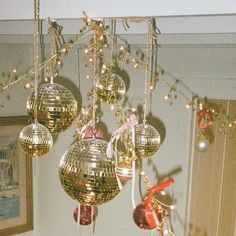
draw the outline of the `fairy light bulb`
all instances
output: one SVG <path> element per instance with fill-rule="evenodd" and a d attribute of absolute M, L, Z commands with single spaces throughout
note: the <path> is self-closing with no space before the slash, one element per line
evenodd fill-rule
<path fill-rule="evenodd" d="M 190 107 L 190 105 L 188 104 L 186 104 L 186 109 L 189 109 Z"/>
<path fill-rule="evenodd" d="M 166 194 L 166 192 L 164 191 L 162 191 L 159 193 L 163 196 L 167 195 Z"/>
<path fill-rule="evenodd" d="M 163 233 L 164 235 L 168 235 L 168 233 L 169 233 L 167 229 L 164 229 Z"/>
<path fill-rule="evenodd" d="M 28 82 L 25 86 L 25 89 L 27 89 L 31 88 L 31 86 Z"/>

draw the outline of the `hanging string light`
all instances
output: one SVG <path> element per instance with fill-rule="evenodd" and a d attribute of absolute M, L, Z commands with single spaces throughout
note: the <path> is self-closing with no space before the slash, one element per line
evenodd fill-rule
<path fill-rule="evenodd" d="M 101 77 L 98 81 L 96 87 L 98 96 L 101 100 L 102 101 L 109 104 L 115 104 L 119 102 L 124 96 L 126 92 L 126 88 L 124 80 L 114 71 L 114 56 L 113 54 L 115 41 L 116 21 L 115 19 L 111 19 L 111 37 L 110 35 L 111 40 L 110 59 L 110 64 L 106 63 L 107 64 L 103 64 L 103 69 Z"/>
<path fill-rule="evenodd" d="M 36 102 L 34 112 L 34 122 L 31 124 L 23 128 L 19 136 L 19 141 L 23 151 L 33 157 L 39 157 L 47 153 L 51 148 L 53 144 L 53 140 L 52 136 L 50 132 L 46 127 L 39 123 L 37 118 L 38 112 L 37 108 L 38 104 Z M 34 3 L 34 58 L 35 92 L 35 100 L 37 102 L 38 95 L 38 89 L 39 69 L 39 43 L 40 32 L 39 28 L 40 20 L 40 0 L 35 0 Z"/>

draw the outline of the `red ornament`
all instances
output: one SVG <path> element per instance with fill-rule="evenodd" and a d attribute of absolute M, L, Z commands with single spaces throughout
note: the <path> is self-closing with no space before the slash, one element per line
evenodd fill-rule
<path fill-rule="evenodd" d="M 81 204 L 80 207 L 80 225 L 88 225 L 92 223 L 95 219 L 97 216 L 98 212 L 98 208 L 96 206 L 84 205 Z M 78 217 L 78 207 L 76 207 L 73 214 L 74 218 L 74 219 L 77 223 Z"/>
<path fill-rule="evenodd" d="M 94 128 L 90 126 L 85 130 L 84 138 L 93 138 L 93 136 L 100 139 L 103 139 L 104 135 L 103 131 L 102 130 L 98 128 Z"/>
<path fill-rule="evenodd" d="M 161 224 L 161 216 L 156 208 L 154 203 L 152 201 L 153 196 L 155 193 L 163 190 L 170 185 L 175 181 L 171 178 L 170 178 L 160 184 L 155 186 L 151 188 L 146 198 L 143 203 L 140 203 L 135 209 L 133 213 L 133 218 L 138 227 L 145 230 L 150 230 L 155 228 Z"/>
<path fill-rule="evenodd" d="M 133 218 L 136 225 L 142 229 L 146 230 L 150 230 L 155 228 L 159 225 L 161 224 L 161 216 L 158 212 L 158 210 L 154 207 L 150 208 L 150 207 L 145 205 L 144 203 L 140 203 L 135 209 L 133 213 Z"/>

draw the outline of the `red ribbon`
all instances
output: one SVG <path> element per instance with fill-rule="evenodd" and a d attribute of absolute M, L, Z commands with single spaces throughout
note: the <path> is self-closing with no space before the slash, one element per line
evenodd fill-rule
<path fill-rule="evenodd" d="M 206 129 L 213 125 L 213 112 L 206 109 L 207 108 L 202 108 L 199 112 L 198 110 L 197 116 L 198 114 L 198 125 L 200 129 Z"/>
<path fill-rule="evenodd" d="M 150 191 L 147 196 L 147 197 L 144 202 L 145 205 L 151 207 L 153 206 L 152 201 L 153 195 L 157 192 L 163 191 L 163 190 L 174 183 L 174 182 L 173 178 L 168 178 L 168 179 L 158 185 L 153 186 L 150 190 Z"/>

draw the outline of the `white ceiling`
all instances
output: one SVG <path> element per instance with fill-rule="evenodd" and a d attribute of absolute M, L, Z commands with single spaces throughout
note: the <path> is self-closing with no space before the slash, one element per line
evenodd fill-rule
<path fill-rule="evenodd" d="M 71 9 L 71 5 L 74 0 L 69 0 L 65 1 L 68 5 L 68 11 L 60 11 L 63 5 L 63 0 L 58 0 L 57 4 L 53 0 L 41 1 L 43 17 L 49 16 L 53 18 L 64 18 L 62 19 L 57 19 L 58 23 L 63 26 L 63 35 L 68 35 L 69 38 L 78 32 L 82 26 L 81 16 L 84 9 L 89 16 L 103 16 L 107 17 L 116 16 L 124 16 L 131 15 L 135 9 L 136 16 L 145 16 L 154 14 L 157 26 L 160 30 L 162 34 L 158 37 L 159 51 L 159 64 L 171 73 L 184 81 L 191 87 L 196 89 L 204 94 L 209 94 L 209 90 L 212 89 L 212 97 L 224 98 L 230 94 L 225 91 L 233 90 L 229 93 L 234 97 L 236 86 L 236 68 L 235 64 L 236 58 L 236 1 L 214 1 L 214 4 L 209 5 L 210 0 L 206 1 L 194 1 L 182 0 L 182 4 L 178 1 L 173 1 L 171 5 L 169 0 L 164 1 L 154 0 L 149 0 L 148 10 L 147 7 L 147 1 L 142 0 L 134 3 L 132 9 L 128 8 L 132 1 L 127 0 L 115 1 L 101 0 L 101 3 L 107 2 L 107 8 L 102 10 L 102 4 L 91 8 L 92 0 L 86 1 L 86 8 L 84 3 L 80 3 L 85 6 L 76 9 L 77 15 L 75 15 L 75 11 Z M 0 43 L 32 43 L 33 23 L 30 19 L 32 14 L 32 4 L 30 5 L 28 0 L 20 0 L 22 6 L 18 12 L 13 15 L 13 10 L 3 13 L 4 9 L 9 10 L 11 4 L 17 0 L 0 0 L 7 2 L 0 9 L 0 19 Z M 147 28 L 145 23 L 131 23 L 128 31 L 124 31 L 120 17 L 117 21 L 117 34 L 132 44 L 142 44 L 146 43 L 146 34 Z M 47 23 L 43 19 L 43 33 L 47 35 Z M 146 6 L 142 8 L 139 7 L 145 2 Z M 220 86 L 222 95 L 217 91 Z M 174 5 L 179 5 L 176 9 L 172 9 Z M 172 8 L 164 9 L 168 5 Z M 120 6 L 115 7 L 118 1 Z M 111 9 L 111 3 L 115 5 Z M 123 2 L 123 12 L 121 8 Z M 54 9 L 52 6 L 53 1 L 54 3 Z M 201 84 L 204 80 L 204 86 Z M 160 4 L 159 8 L 156 3 Z M 201 4 L 197 7 L 197 3 Z M 117 10 L 115 15 L 114 10 Z"/>
<path fill-rule="evenodd" d="M 82 11 L 86 11 L 89 16 L 94 17 L 112 17 L 117 16 L 121 17 L 126 16 L 182 16 L 205 15 L 219 15 L 232 14 L 236 13 L 236 4 L 235 0 L 197 0 L 193 1 L 185 0 L 140 0 L 136 1 L 132 0 L 100 0 L 98 3 L 93 0 L 80 1 L 76 0 L 41 0 L 40 2 L 42 19 L 46 19 L 47 17 L 58 18 L 77 18 L 82 17 Z M 1 0 L 0 19 L 33 19 L 33 0 Z"/>
<path fill-rule="evenodd" d="M 159 39 L 159 44 L 195 44 L 206 44 L 215 45 L 219 44 L 228 45 L 232 45 L 236 43 L 236 14 L 234 15 L 208 16 L 197 16 L 159 17 L 155 17 L 157 26 L 161 32 Z M 33 24 L 32 20 L 5 20 L 0 22 L 0 35 L 32 35 L 33 31 Z M 124 30 L 120 18 L 117 21 L 117 34 L 124 35 L 129 35 L 129 40 L 133 43 L 145 43 L 145 37 L 137 36 L 138 35 L 145 35 L 147 31 L 146 23 L 131 23 L 128 31 Z M 66 35 L 76 34 L 82 26 L 82 22 L 81 19 L 58 19 L 58 23 L 63 26 L 63 34 Z M 47 35 L 47 25 L 46 21 L 43 21 L 43 33 Z M 6 42 L 10 39 L 8 38 Z"/>

